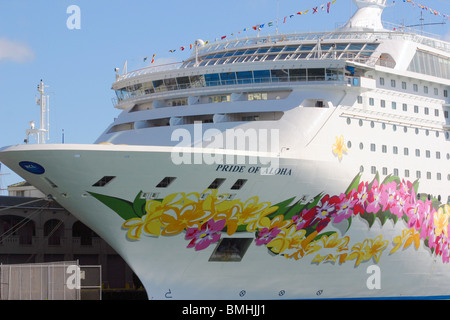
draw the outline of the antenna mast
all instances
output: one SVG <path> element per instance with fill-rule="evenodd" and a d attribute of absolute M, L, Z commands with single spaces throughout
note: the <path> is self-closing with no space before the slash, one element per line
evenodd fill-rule
<path fill-rule="evenodd" d="M 49 139 L 49 96 L 45 92 L 45 87 L 49 87 L 44 85 L 42 79 L 37 87 L 37 91 L 39 92 L 39 96 L 36 100 L 36 104 L 40 106 L 40 127 L 36 130 L 34 121 L 30 121 L 30 127 L 32 128 L 26 130 L 27 137 L 25 141 L 27 144 L 29 141 L 29 135 L 36 135 L 38 144 L 45 144 Z"/>
<path fill-rule="evenodd" d="M 277 0 L 277 13 L 276 28 L 276 33 L 278 36 L 279 32 L 278 26 L 279 20 L 279 0 Z"/>

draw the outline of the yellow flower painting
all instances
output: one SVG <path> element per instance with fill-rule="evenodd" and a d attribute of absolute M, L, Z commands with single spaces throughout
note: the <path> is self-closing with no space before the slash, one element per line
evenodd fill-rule
<path fill-rule="evenodd" d="M 169 194 L 159 199 L 147 199 L 147 194 L 141 191 L 135 198 L 133 202 L 109 196 L 91 193 L 95 198 L 109 207 L 123 219 L 122 229 L 126 231 L 126 238 L 130 241 L 139 241 L 145 238 L 159 238 L 180 235 L 190 242 L 187 247 L 196 250 L 205 250 L 226 236 L 232 236 L 238 233 L 254 233 L 254 246 L 267 248 L 273 255 L 295 260 L 304 260 L 309 257 L 310 263 L 320 265 L 325 263 L 340 264 L 354 262 L 355 267 L 370 260 L 379 264 L 383 252 L 390 246 L 389 255 L 411 248 L 418 250 L 421 245 L 428 247 L 431 255 L 442 257 L 444 263 L 450 263 L 450 244 L 449 233 L 450 205 L 440 203 L 438 199 L 418 198 L 418 181 L 412 183 L 391 175 L 381 182 L 377 173 L 373 182 L 362 181 L 359 173 L 353 180 L 345 193 L 339 195 L 319 194 L 306 203 L 292 198 L 274 204 L 254 195 L 246 199 L 232 198 L 226 193 L 221 193 L 216 189 L 208 189 L 201 192 L 178 192 Z M 382 225 L 388 220 L 392 220 L 394 224 L 402 222 L 407 227 L 397 236 L 387 240 L 380 233 L 352 244 L 351 220 L 356 216 L 367 221 L 369 230 L 377 218 Z M 333 146 L 333 151 L 340 159 L 347 150 L 342 134 Z M 334 226 L 344 222 L 348 229 L 342 234 Z"/>
<path fill-rule="evenodd" d="M 335 142 L 332 147 L 332 151 L 334 155 L 335 155 L 340 159 L 338 160 L 342 160 L 343 154 L 347 152 L 348 152 L 348 150 L 345 144 L 344 138 L 342 134 L 340 137 L 335 137 Z"/>

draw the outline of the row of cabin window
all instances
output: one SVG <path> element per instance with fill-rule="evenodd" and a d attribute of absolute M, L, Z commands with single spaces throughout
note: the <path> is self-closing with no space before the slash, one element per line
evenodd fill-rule
<path fill-rule="evenodd" d="M 397 131 L 398 124 L 392 124 L 392 129 L 393 131 Z M 424 129 L 425 135 L 429 137 L 430 131 L 429 129 Z M 375 122 L 370 120 L 370 124 L 371 128 L 375 128 Z M 435 130 L 435 135 L 437 138 L 440 137 L 440 131 Z M 358 122 L 360 127 L 362 127 L 364 122 L 361 118 Z M 450 133 L 447 131 L 445 134 L 446 139 L 450 139 Z M 406 134 L 408 131 L 408 126 L 403 126 L 403 130 Z M 420 129 L 416 127 L 415 130 L 415 134 L 419 134 L 420 133 Z M 387 129 L 386 128 L 386 123 L 382 123 L 381 125 L 383 130 Z M 350 125 L 352 121 L 351 122 L 351 118 L 347 118 L 347 124 Z"/>
<path fill-rule="evenodd" d="M 93 187 L 103 187 L 110 183 L 110 182 L 116 178 L 116 176 L 105 176 L 98 180 L 95 184 L 94 182 Z M 170 184 L 176 180 L 176 177 L 165 177 L 155 186 L 158 188 L 167 188 Z M 224 183 L 226 179 L 224 178 L 217 178 L 209 185 L 208 189 L 217 189 Z M 247 179 L 237 179 L 235 183 L 232 185 L 231 189 L 234 190 L 240 190 L 244 185 L 247 181 Z"/>
<path fill-rule="evenodd" d="M 209 96 L 208 99 L 208 103 L 212 103 L 229 102 L 231 101 L 231 94 L 224 94 L 226 95 L 221 95 Z M 255 93 L 248 93 L 247 96 L 247 100 L 249 101 L 260 100 L 268 100 L 268 96 L 267 92 L 257 92 Z M 188 105 L 188 98 L 181 98 L 177 99 L 174 99 L 168 102 L 169 105 L 174 106 L 181 106 Z"/>
<path fill-rule="evenodd" d="M 384 86 L 385 84 L 385 79 L 382 77 L 380 77 L 379 82 L 381 86 Z M 402 81 L 401 84 L 402 89 L 406 90 L 407 88 L 407 83 L 404 81 Z M 391 79 L 391 87 L 395 88 L 396 86 L 396 81 L 395 79 Z M 423 92 L 426 94 L 428 94 L 429 90 L 428 86 L 423 86 Z M 413 84 L 413 90 L 414 92 L 418 92 L 418 86 L 417 84 Z M 434 88 L 434 95 L 439 95 L 439 90 L 438 88 Z M 444 97 L 448 97 L 448 92 L 445 88 L 443 91 L 443 93 Z"/>
<path fill-rule="evenodd" d="M 392 153 L 396 155 L 399 154 L 399 150 L 398 146 L 393 146 L 392 149 Z M 409 148 L 404 146 L 403 151 L 403 155 L 408 156 L 409 156 Z M 375 152 L 376 152 L 376 144 L 372 143 L 370 145 L 370 151 Z M 382 145 L 382 153 L 388 153 L 388 149 L 387 145 Z M 415 156 L 420 158 L 421 154 L 421 150 L 419 149 L 415 149 Z M 431 151 L 429 150 L 425 150 L 425 157 L 427 158 L 431 158 Z M 440 151 L 436 151 L 435 156 L 436 159 L 441 159 L 441 153 Z M 348 141 L 346 146 L 350 149 L 352 146 L 352 142 Z M 362 150 L 364 149 L 364 144 L 361 142 L 359 145 L 359 149 Z M 450 161 L 450 154 L 448 153 L 447 153 L 446 157 L 448 161 L 449 159 Z"/>
<path fill-rule="evenodd" d="M 369 99 L 369 105 L 374 107 L 375 103 L 375 99 L 371 97 Z M 385 109 L 386 105 L 386 101 L 382 99 L 380 101 L 380 107 Z M 391 108 L 394 110 L 398 109 L 397 108 L 397 103 L 394 101 L 391 102 Z M 430 112 L 430 108 L 428 107 L 424 107 L 424 114 L 429 116 Z M 406 112 L 408 111 L 408 106 L 405 102 L 402 105 L 402 110 Z M 357 100 L 358 104 L 362 104 L 363 102 L 363 97 L 358 95 Z M 434 115 L 438 118 L 440 114 L 439 109 L 434 109 Z M 419 106 L 415 105 L 414 106 L 414 113 L 419 113 Z M 445 118 L 449 117 L 448 111 L 444 111 Z"/>
<path fill-rule="evenodd" d="M 410 170 L 405 168 L 404 173 L 404 177 L 409 179 L 410 175 Z M 416 170 L 416 178 L 418 179 L 422 178 L 422 171 L 418 170 Z M 426 177 L 427 181 L 432 179 L 432 174 L 429 170 L 426 173 Z M 399 175 L 399 169 L 394 167 L 393 171 L 393 175 L 398 177 Z M 438 172 L 437 174 L 436 172 L 436 180 L 441 182 L 442 178 L 442 174 Z M 388 168 L 386 167 L 382 167 L 382 174 L 384 175 L 388 175 Z M 377 173 L 377 169 L 375 166 L 371 166 L 371 174 L 375 174 Z M 447 175 L 447 180 L 450 181 L 450 174 Z"/>

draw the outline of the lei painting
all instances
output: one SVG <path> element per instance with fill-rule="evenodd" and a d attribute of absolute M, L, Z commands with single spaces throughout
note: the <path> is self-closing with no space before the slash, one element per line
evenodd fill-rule
<path fill-rule="evenodd" d="M 413 246 L 418 249 L 421 243 L 430 249 L 433 255 L 441 257 L 444 263 L 449 263 L 449 228 L 450 208 L 449 204 L 441 204 L 438 200 L 418 196 L 418 181 L 412 183 L 393 176 L 388 176 L 381 183 L 378 173 L 371 182 L 362 181 L 359 173 L 351 183 L 345 192 L 338 195 L 318 194 L 310 202 L 306 203 L 291 198 L 276 204 L 262 201 L 256 196 L 246 200 L 228 199 L 228 194 L 218 194 L 218 190 L 207 190 L 202 193 L 175 193 L 158 200 L 146 200 L 140 191 L 133 202 L 91 192 L 91 195 L 114 211 L 125 220 L 122 226 L 129 241 L 137 241 L 144 236 L 160 237 L 177 235 L 183 232 L 188 248 L 203 250 L 216 243 L 226 234 L 230 236 L 240 232 L 249 232 L 254 234 L 254 242 L 256 246 L 266 247 L 271 253 L 290 259 L 300 260 L 307 256 L 312 257 L 311 262 L 318 264 L 327 262 L 340 264 L 353 260 L 356 267 L 362 262 L 372 259 L 377 263 L 391 241 L 392 247 L 389 254 L 395 253 L 398 249 Z M 394 224 L 401 220 L 405 222 L 405 229 L 397 236 L 392 239 L 386 239 L 381 235 L 352 244 L 349 235 L 345 235 L 352 225 L 352 220 L 358 215 L 367 222 L 370 229 L 377 219 L 383 226 L 390 219 Z M 337 224 L 343 228 L 342 235 L 333 230 L 326 230 L 330 223 Z"/>

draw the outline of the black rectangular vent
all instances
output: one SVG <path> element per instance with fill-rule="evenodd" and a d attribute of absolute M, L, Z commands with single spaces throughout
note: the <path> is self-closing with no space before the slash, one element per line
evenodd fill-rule
<path fill-rule="evenodd" d="M 245 254 L 252 241 L 252 238 L 223 238 L 220 242 L 216 247 L 209 260 L 211 262 L 240 262 Z"/>
<path fill-rule="evenodd" d="M 104 176 L 94 184 L 91 186 L 96 187 L 103 187 L 105 186 L 112 181 L 115 177 L 116 176 Z"/>
<path fill-rule="evenodd" d="M 155 187 L 160 188 L 165 188 L 169 186 L 176 178 L 177 177 L 166 177 Z"/>
<path fill-rule="evenodd" d="M 216 178 L 210 185 L 208 188 L 209 189 L 217 189 L 223 184 L 226 179 L 222 178 Z"/>
<path fill-rule="evenodd" d="M 233 190 L 238 190 L 242 188 L 243 186 L 247 181 L 247 179 L 238 179 L 231 188 Z"/>

